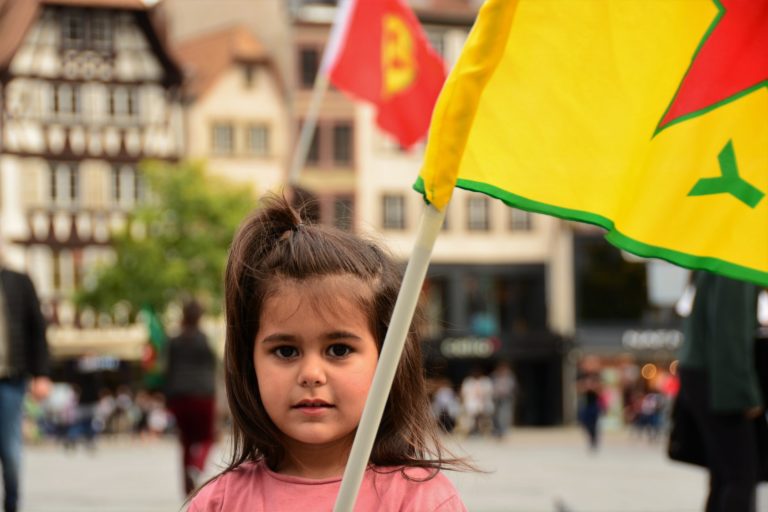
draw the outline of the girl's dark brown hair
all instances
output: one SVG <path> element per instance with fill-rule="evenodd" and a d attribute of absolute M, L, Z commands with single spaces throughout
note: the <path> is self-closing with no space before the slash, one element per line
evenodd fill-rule
<path fill-rule="evenodd" d="M 231 247 L 225 278 L 225 308 L 226 316 L 225 377 L 229 405 L 233 418 L 233 453 L 224 473 L 233 470 L 243 463 L 264 460 L 271 469 L 278 468 L 286 455 L 281 443 L 281 433 L 269 418 L 260 397 L 253 356 L 255 337 L 259 327 L 260 313 L 266 299 L 280 282 L 349 274 L 366 283 L 372 293 L 358 299 L 365 310 L 380 352 L 402 280 L 400 270 L 390 257 L 374 243 L 334 228 L 306 223 L 298 211 L 290 206 L 284 198 L 271 197 L 264 200 L 261 207 L 241 225 Z M 446 450 L 442 447 L 427 396 L 418 330 L 420 322 L 418 318 L 411 326 L 369 462 L 376 466 L 424 467 L 432 470 L 432 476 L 439 469 L 473 469 L 462 459 L 444 457 Z"/>

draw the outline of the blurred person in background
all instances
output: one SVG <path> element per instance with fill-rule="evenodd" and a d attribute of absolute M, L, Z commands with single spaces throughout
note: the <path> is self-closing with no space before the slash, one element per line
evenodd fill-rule
<path fill-rule="evenodd" d="M 679 359 L 680 390 L 678 406 L 689 412 L 701 436 L 704 452 L 703 457 L 710 474 L 709 492 L 705 512 L 754 512 L 756 505 L 756 488 L 759 477 L 760 454 L 757 433 L 758 421 L 762 421 L 764 429 L 764 404 L 755 363 L 756 310 L 758 287 L 752 284 L 701 271 L 694 276 L 695 295 L 691 311 L 684 324 L 685 336 Z"/>
<path fill-rule="evenodd" d="M 480 434 L 484 434 L 491 430 L 492 417 L 494 412 L 493 407 L 493 385 L 489 376 L 485 375 L 480 367 L 474 367 L 468 376 L 466 376 L 462 383 L 460 392 L 464 416 L 465 430 L 469 435 Z"/>
<path fill-rule="evenodd" d="M 461 411 L 461 404 L 454 390 L 450 380 L 444 377 L 441 377 L 435 381 L 435 389 L 431 403 L 433 412 L 442 430 L 447 433 L 451 433 L 455 428 L 457 419 Z"/>
<path fill-rule="evenodd" d="M 23 402 L 28 383 L 33 397 L 39 400 L 45 398 L 50 390 L 49 359 L 45 322 L 33 283 L 27 275 L 0 267 L 0 461 L 3 471 L 4 497 L 4 512 L 14 512 L 18 511 L 19 495 L 19 475 L 22 444 L 22 420 Z"/>
<path fill-rule="evenodd" d="M 74 379 L 77 392 L 77 401 L 74 422 L 67 437 L 69 447 L 74 448 L 78 441 L 82 441 L 87 448 L 95 450 L 95 441 L 96 431 L 94 425 L 97 407 L 100 399 L 101 375 L 98 356 L 89 352 L 73 361 Z"/>
<path fill-rule="evenodd" d="M 598 449 L 599 443 L 599 419 L 604 406 L 602 395 L 602 383 L 600 373 L 600 364 L 598 360 L 593 358 L 585 358 L 579 370 L 577 377 L 577 391 L 579 394 L 579 403 L 578 418 L 587 433 L 590 450 L 594 452 Z"/>
<path fill-rule="evenodd" d="M 168 408 L 175 418 L 183 455 L 182 468 L 185 493 L 190 494 L 196 487 L 198 478 L 204 469 L 207 457 L 214 440 L 216 358 L 206 335 L 200 330 L 199 323 L 204 310 L 197 301 L 192 300 L 183 305 L 181 333 L 169 341 L 167 357 L 166 392 Z"/>
<path fill-rule="evenodd" d="M 103 388 L 99 390 L 99 399 L 95 409 L 94 420 L 94 429 L 98 434 L 105 435 L 110 435 L 114 434 L 113 426 L 110 420 L 114 416 L 115 408 L 116 408 L 114 396 L 109 388 Z"/>
<path fill-rule="evenodd" d="M 515 376 L 507 362 L 501 361 L 494 369 L 491 376 L 493 386 L 494 420 L 494 435 L 499 438 L 503 437 L 514 423 L 514 417 L 515 397 L 517 390 L 517 382 Z"/>
<path fill-rule="evenodd" d="M 135 420 L 134 416 L 135 405 L 131 390 L 128 386 L 122 385 L 117 388 L 114 401 L 114 410 L 108 421 L 112 426 L 107 428 L 117 434 L 133 432 L 133 424 Z"/>

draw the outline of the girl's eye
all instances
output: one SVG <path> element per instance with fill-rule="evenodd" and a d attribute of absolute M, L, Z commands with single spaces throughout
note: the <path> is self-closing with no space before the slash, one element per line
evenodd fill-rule
<path fill-rule="evenodd" d="M 295 347 L 289 346 L 281 346 L 274 349 L 274 353 L 281 359 L 288 359 L 298 356 L 298 351 Z"/>
<path fill-rule="evenodd" d="M 333 357 L 339 358 L 347 356 L 353 351 L 348 345 L 340 344 L 333 344 L 328 349 L 328 354 Z"/>

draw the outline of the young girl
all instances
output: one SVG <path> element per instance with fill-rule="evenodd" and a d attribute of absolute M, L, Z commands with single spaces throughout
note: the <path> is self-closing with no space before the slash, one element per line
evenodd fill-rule
<path fill-rule="evenodd" d="M 203 487 L 192 500 L 188 512 L 330 511 L 333 507 L 400 285 L 400 273 L 391 259 L 373 243 L 329 227 L 305 224 L 298 213 L 282 199 L 269 199 L 261 210 L 244 222 L 234 240 L 225 276 L 227 329 L 224 367 L 228 398 L 233 418 L 233 454 L 226 470 Z M 417 330 L 412 325 L 354 510 L 359 511 L 466 511 L 456 491 L 439 469 L 467 469 L 471 466 L 458 459 L 445 459 L 427 397 Z"/>

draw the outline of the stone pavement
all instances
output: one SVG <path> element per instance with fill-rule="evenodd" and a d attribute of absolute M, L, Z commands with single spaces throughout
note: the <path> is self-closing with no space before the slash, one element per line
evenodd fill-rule
<path fill-rule="evenodd" d="M 469 510 L 475 512 L 693 512 L 701 510 L 706 484 L 704 472 L 696 468 L 669 462 L 664 456 L 662 445 L 632 438 L 626 431 L 606 433 L 601 450 L 595 454 L 588 453 L 581 432 L 574 428 L 550 429 L 517 429 L 504 441 L 474 438 L 449 441 L 458 451 L 469 454 L 487 474 L 447 474 L 458 488 Z M 25 506 L 21 512 L 175 512 L 181 508 L 178 450 L 172 439 L 145 441 L 123 439 L 101 442 L 94 453 L 81 447 L 74 452 L 66 452 L 59 446 L 48 444 L 26 447 L 23 475 Z M 768 498 L 761 487 L 761 510 L 767 510 Z"/>

